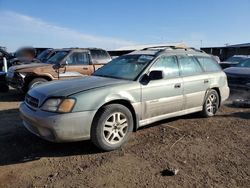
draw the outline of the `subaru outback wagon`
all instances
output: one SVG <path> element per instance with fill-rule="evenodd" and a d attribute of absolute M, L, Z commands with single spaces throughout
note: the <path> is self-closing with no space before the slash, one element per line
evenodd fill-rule
<path fill-rule="evenodd" d="M 128 140 L 131 133 L 141 127 L 163 119 L 197 112 L 206 117 L 214 116 L 222 102 L 228 98 L 229 94 L 229 90 L 226 76 L 216 61 L 209 55 L 201 51 L 193 49 L 178 49 L 174 47 L 168 47 L 163 49 L 159 48 L 144 49 L 140 51 L 136 51 L 113 60 L 109 63 L 97 70 L 92 76 L 84 78 L 64 81 L 55 83 L 51 82 L 37 87 L 30 90 L 26 96 L 25 100 L 20 106 L 20 111 L 24 126 L 31 132 L 44 139 L 55 142 L 64 142 L 91 139 L 94 144 L 103 150 L 109 151 L 119 148 Z"/>

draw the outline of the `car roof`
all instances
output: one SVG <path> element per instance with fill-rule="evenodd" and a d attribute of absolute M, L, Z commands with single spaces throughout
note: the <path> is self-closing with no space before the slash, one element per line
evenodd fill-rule
<path fill-rule="evenodd" d="M 160 47 L 146 48 L 142 50 L 134 51 L 128 54 L 135 55 L 150 55 L 157 56 L 163 54 L 171 54 L 169 55 L 182 54 L 198 55 L 203 56 L 210 56 L 204 52 L 204 51 L 193 48 L 187 48 L 168 46 L 170 47 Z"/>
<path fill-rule="evenodd" d="M 56 52 L 61 51 L 66 51 L 79 50 L 87 51 L 91 50 L 89 51 L 94 50 L 99 50 L 106 51 L 104 49 L 98 48 L 83 48 L 74 47 L 70 48 L 63 48 L 53 49 L 53 51 L 58 51 Z"/>

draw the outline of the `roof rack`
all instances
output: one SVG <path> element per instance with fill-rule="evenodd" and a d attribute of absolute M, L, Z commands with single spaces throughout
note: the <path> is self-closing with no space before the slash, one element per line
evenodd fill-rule
<path fill-rule="evenodd" d="M 158 53 L 159 53 L 169 50 L 180 50 L 189 51 L 193 51 L 197 52 L 206 53 L 202 50 L 196 49 L 197 48 L 188 47 L 184 45 L 180 45 L 176 46 L 158 46 L 141 49 L 144 50 L 150 50 L 154 51 L 152 50 L 158 51 Z"/>
<path fill-rule="evenodd" d="M 148 47 L 141 50 L 161 50 L 168 49 L 183 48 L 187 48 L 187 46 L 185 44 L 181 43 L 182 44 L 170 45 L 163 45 Z"/>

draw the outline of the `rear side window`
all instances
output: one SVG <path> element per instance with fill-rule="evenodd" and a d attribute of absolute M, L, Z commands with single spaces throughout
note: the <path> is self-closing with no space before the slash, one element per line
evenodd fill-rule
<path fill-rule="evenodd" d="M 203 68 L 205 72 L 211 72 L 220 71 L 221 69 L 217 62 L 213 59 L 209 57 L 196 57 L 200 63 Z"/>
<path fill-rule="evenodd" d="M 156 61 L 153 66 L 152 66 L 150 70 L 159 70 L 163 71 L 164 75 L 164 78 L 169 78 L 178 77 L 179 75 L 179 69 L 178 65 L 174 56 L 163 56 L 156 60 Z"/>
<path fill-rule="evenodd" d="M 67 60 L 66 60 L 69 66 L 70 65 L 89 65 L 89 57 L 87 53 L 83 52 L 76 52 L 72 53 L 68 58 L 67 56 Z"/>
<path fill-rule="evenodd" d="M 108 53 L 106 51 L 102 50 L 90 50 L 91 56 L 94 60 L 97 60 L 110 59 L 110 57 Z"/>
<path fill-rule="evenodd" d="M 203 71 L 199 63 L 194 57 L 190 56 L 178 56 L 178 60 L 180 65 L 182 76 L 190 76 L 194 75 L 201 74 Z"/>

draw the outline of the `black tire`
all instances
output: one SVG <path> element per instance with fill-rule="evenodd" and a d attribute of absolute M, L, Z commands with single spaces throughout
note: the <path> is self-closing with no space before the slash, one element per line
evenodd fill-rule
<path fill-rule="evenodd" d="M 208 91 L 205 97 L 205 98 L 203 106 L 203 110 L 201 111 L 201 115 L 204 117 L 211 117 L 215 115 L 219 108 L 220 100 L 219 95 L 217 91 L 213 89 L 212 89 Z"/>
<path fill-rule="evenodd" d="M 118 104 L 111 104 L 103 107 L 95 116 L 91 129 L 91 141 L 99 148 L 105 151 L 109 151 L 117 149 L 121 147 L 128 139 L 130 135 L 133 130 L 133 117 L 129 109 L 126 107 L 122 105 Z M 120 114 L 119 116 L 120 123 L 122 121 L 126 120 L 126 122 L 119 125 L 117 125 L 116 117 L 116 113 L 118 119 L 118 114 Z M 107 121 L 113 118 L 114 118 L 113 121 L 116 122 L 116 127 L 115 129 L 115 125 L 107 125 L 106 123 L 114 123 L 112 122 Z M 112 129 L 112 131 L 106 131 L 105 133 L 105 128 Z M 119 140 L 121 136 L 120 132 L 124 135 L 123 138 L 122 137 L 120 141 L 116 141 Z M 127 124 L 127 127 L 121 128 L 125 125 L 126 126 Z M 125 118 L 122 120 L 120 118 L 123 117 Z M 113 139 L 109 139 L 109 134 L 111 138 Z M 113 133 L 115 132 L 113 131 L 119 131 L 117 132 Z M 106 127 L 110 126 L 110 128 Z M 117 135 L 117 137 L 115 136 L 113 135 Z M 126 134 L 123 133 L 126 132 Z M 121 126 L 120 128 L 118 127 Z"/>
<path fill-rule="evenodd" d="M 32 80 L 28 85 L 28 90 L 29 90 L 38 85 L 49 81 L 43 78 L 36 78 Z"/>

